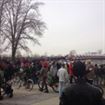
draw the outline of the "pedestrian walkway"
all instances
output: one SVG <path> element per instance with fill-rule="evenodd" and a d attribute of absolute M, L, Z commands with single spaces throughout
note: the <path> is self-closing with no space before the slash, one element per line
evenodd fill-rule
<path fill-rule="evenodd" d="M 47 100 L 45 100 L 37 103 L 31 104 L 34 105 L 59 105 L 59 101 L 58 97 L 53 97 L 55 98 L 51 98 Z"/>
<path fill-rule="evenodd" d="M 23 88 L 17 89 L 18 88 L 14 88 L 14 97 L 13 98 L 9 98 L 5 97 L 4 98 L 1 102 L 0 100 L 0 105 L 58 105 L 58 99 L 59 101 L 58 94 L 59 93 L 54 93 L 50 88 L 49 90 L 50 92 L 49 93 L 45 93 L 41 92 L 38 90 L 38 86 L 36 85 L 32 91 L 27 90 Z"/>

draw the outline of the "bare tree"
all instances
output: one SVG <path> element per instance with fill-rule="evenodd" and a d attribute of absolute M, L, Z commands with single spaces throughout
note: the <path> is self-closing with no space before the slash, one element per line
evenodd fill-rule
<path fill-rule="evenodd" d="M 6 39 L 4 35 L 3 36 L 3 32 L 2 32 L 5 21 L 4 14 L 4 8 L 7 2 L 9 2 L 9 0 L 0 0 L 0 54 L 7 49 L 7 46 L 5 45 Z"/>
<path fill-rule="evenodd" d="M 2 27 L 1 28 L 3 21 L 2 23 L 3 19 L 2 21 L 3 17 L 3 14 L 4 6 L 6 2 L 6 0 L 0 0 L 0 31 Z"/>
<path fill-rule="evenodd" d="M 2 31 L 4 36 L 5 36 L 8 43 L 9 48 L 11 48 L 12 56 L 12 60 L 16 59 L 15 58 L 16 53 L 17 49 L 19 49 L 20 48 L 25 50 L 28 51 L 29 49 L 27 45 L 27 41 L 31 40 L 33 42 L 39 44 L 39 43 L 35 36 L 37 35 L 38 36 L 42 36 L 43 33 L 46 27 L 44 22 L 42 21 L 40 16 L 42 16 L 39 13 L 39 6 L 44 3 L 35 2 L 31 0 L 10 0 L 7 4 L 6 2 L 5 8 L 5 12 L 4 16 L 5 20 L 5 23 Z"/>

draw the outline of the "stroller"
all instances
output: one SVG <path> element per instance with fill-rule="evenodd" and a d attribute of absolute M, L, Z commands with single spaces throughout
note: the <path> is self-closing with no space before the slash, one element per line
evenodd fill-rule
<path fill-rule="evenodd" d="M 12 85 L 9 81 L 7 82 L 3 82 L 1 86 L 1 91 L 2 89 L 1 94 L 3 96 L 5 95 L 11 98 L 13 97 L 13 92 Z"/>

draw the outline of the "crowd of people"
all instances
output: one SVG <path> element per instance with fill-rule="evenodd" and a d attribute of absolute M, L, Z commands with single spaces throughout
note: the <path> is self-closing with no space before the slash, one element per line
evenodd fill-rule
<path fill-rule="evenodd" d="M 63 89 L 60 96 L 60 101 L 59 105 L 105 105 L 105 100 L 103 96 L 104 92 L 103 94 L 103 89 L 95 86 L 96 85 L 92 85 L 92 84 L 89 80 L 88 76 L 86 75 L 92 70 L 92 66 L 88 65 L 87 66 L 84 62 L 80 61 L 75 61 L 73 64 L 73 73 L 76 79 L 75 83 L 71 84 L 70 84 Z"/>
<path fill-rule="evenodd" d="M 61 97 L 63 92 L 64 88 L 71 84 L 75 83 L 77 80 L 77 78 L 80 78 L 85 77 L 85 81 L 92 80 L 93 83 L 96 84 L 105 86 L 105 65 L 94 64 L 94 63 L 89 60 L 85 61 L 81 61 L 84 66 L 79 66 L 82 64 L 77 63 L 75 67 L 75 62 L 79 61 L 77 60 L 64 60 L 66 59 L 60 60 L 53 60 L 43 59 L 39 60 L 25 60 L 19 61 L 19 60 L 14 63 L 11 62 L 6 60 L 0 60 L 0 88 L 2 88 L 2 84 L 4 81 L 7 82 L 13 79 L 18 74 L 23 74 L 19 76 L 21 77 L 24 73 L 25 75 L 24 80 L 28 79 L 26 78 L 30 78 L 34 81 L 35 85 L 38 81 L 38 75 L 39 73 L 40 75 L 39 77 L 42 78 L 42 86 L 39 90 L 44 92 L 47 93 L 49 92 L 48 86 L 48 82 L 50 86 L 51 84 L 51 83 L 55 81 L 59 84 L 59 97 Z M 63 105 L 68 105 L 66 104 L 60 104 Z M 77 69 L 78 66 L 78 71 Z M 1 96 L 1 91 L 0 94 Z M 53 81 L 52 80 L 53 78 Z"/>

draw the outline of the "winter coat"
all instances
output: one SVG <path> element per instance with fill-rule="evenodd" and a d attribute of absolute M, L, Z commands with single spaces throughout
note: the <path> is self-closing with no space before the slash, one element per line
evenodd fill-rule
<path fill-rule="evenodd" d="M 102 94 L 100 90 L 92 85 L 89 84 L 83 81 L 82 82 L 78 82 L 74 84 L 72 84 L 72 85 L 65 88 L 60 99 L 60 104 L 58 105 L 103 105 L 102 102 Z"/>

